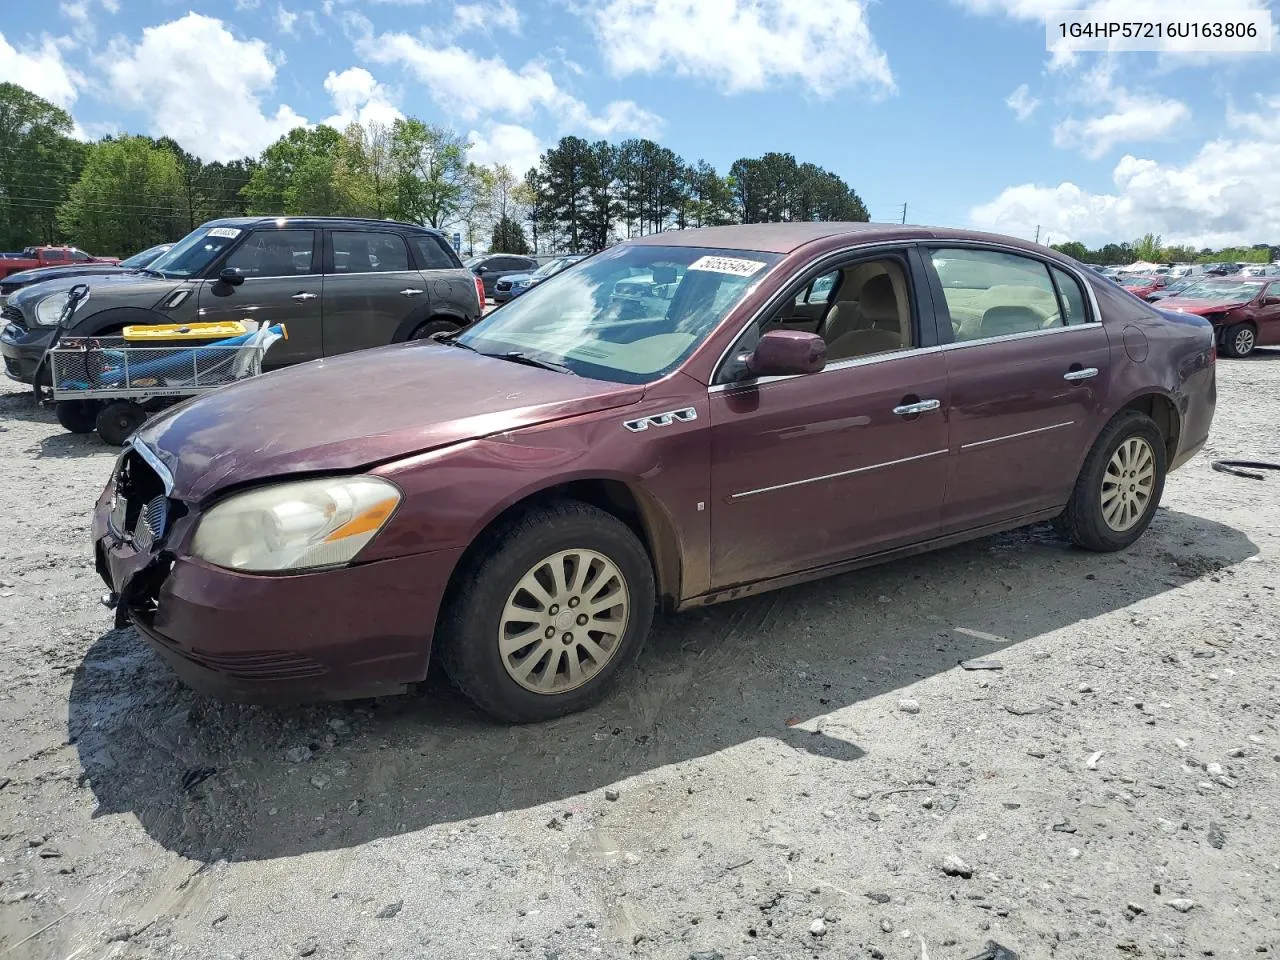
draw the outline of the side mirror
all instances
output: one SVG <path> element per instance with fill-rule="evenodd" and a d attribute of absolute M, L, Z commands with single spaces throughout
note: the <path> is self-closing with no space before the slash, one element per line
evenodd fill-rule
<path fill-rule="evenodd" d="M 219 281 L 235 287 L 244 283 L 245 278 L 238 268 L 226 267 L 221 270 L 218 277 Z"/>
<path fill-rule="evenodd" d="M 824 367 L 826 360 L 826 344 L 822 337 L 813 333 L 798 331 L 774 330 L 765 333 L 745 360 L 746 371 L 754 377 L 803 375 L 820 372 Z"/>
<path fill-rule="evenodd" d="M 1273 306 L 1280 305 L 1280 296 L 1273 296 L 1266 296 L 1262 301 L 1264 306 Z"/>
<path fill-rule="evenodd" d="M 485 265 L 480 265 L 475 268 L 474 272 L 479 275 L 489 272 L 489 267 Z"/>

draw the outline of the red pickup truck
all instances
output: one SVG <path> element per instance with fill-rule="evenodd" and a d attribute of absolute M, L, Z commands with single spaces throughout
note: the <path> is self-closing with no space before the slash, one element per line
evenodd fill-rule
<path fill-rule="evenodd" d="M 0 279 L 16 272 L 52 266 L 64 266 L 75 263 L 98 263 L 119 264 L 119 258 L 94 257 L 74 247 L 60 246 L 38 246 L 25 248 L 21 253 L 0 253 Z"/>

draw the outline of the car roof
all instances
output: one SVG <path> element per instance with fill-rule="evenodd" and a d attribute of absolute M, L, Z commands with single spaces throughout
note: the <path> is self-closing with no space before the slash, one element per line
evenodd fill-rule
<path fill-rule="evenodd" d="M 444 237 L 444 232 L 436 228 L 388 219 L 380 219 L 353 217 L 309 216 L 290 215 L 272 216 L 253 216 L 222 218 L 206 222 L 203 226 L 228 226 L 249 227 L 265 223 L 277 223 L 282 226 L 287 225 L 303 227 L 308 226 L 317 227 L 343 225 L 378 226 L 383 228 L 395 227 Z"/>
<path fill-rule="evenodd" d="M 813 242 L 840 237 L 862 243 L 922 240 L 957 240 L 995 243 L 1021 248 L 1040 255 L 1063 259 L 1060 255 L 1048 248 L 1007 236 L 975 231 L 912 225 L 854 222 L 801 222 L 747 224 L 669 231 L 632 239 L 631 244 L 713 248 L 787 254 Z"/>

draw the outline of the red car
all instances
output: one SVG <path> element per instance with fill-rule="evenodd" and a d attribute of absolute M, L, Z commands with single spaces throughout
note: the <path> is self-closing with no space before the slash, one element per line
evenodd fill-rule
<path fill-rule="evenodd" d="M 100 264 L 115 265 L 120 263 L 119 258 L 101 257 L 94 257 L 74 247 L 39 246 L 27 248 L 19 254 L 10 254 L 0 255 L 0 279 L 18 272 L 49 267 L 61 267 L 78 264 Z"/>
<path fill-rule="evenodd" d="M 1158 275 L 1149 276 L 1139 275 L 1126 277 L 1120 281 L 1120 285 L 1140 298 L 1145 299 L 1153 293 L 1164 288 L 1166 284 L 1166 278 Z"/>
<path fill-rule="evenodd" d="M 1239 358 L 1247 356 L 1258 346 L 1280 346 L 1280 278 L 1234 276 L 1219 278 L 1208 278 L 1172 297 L 1160 301 L 1159 308 L 1203 316 L 1215 327 L 1220 350 L 1228 357 Z"/>
<path fill-rule="evenodd" d="M 454 337 L 344 355 L 257 377 L 167 410 L 132 437 L 97 505 L 93 521 L 96 561 L 121 625 L 131 622 L 190 684 L 242 699 L 300 699 L 364 696 L 402 690 L 424 679 L 435 647 L 450 678 L 483 708 L 506 721 L 539 721 L 597 701 L 640 653 L 656 609 L 693 609 L 1046 520 L 1087 550 L 1119 551 L 1143 534 L 1160 500 L 1166 476 L 1205 444 L 1216 401 L 1212 328 L 1198 316 L 1160 313 L 1073 261 L 1022 241 L 970 232 L 863 224 L 793 223 L 748 225 L 657 234 L 617 245 L 544 282 Z"/>

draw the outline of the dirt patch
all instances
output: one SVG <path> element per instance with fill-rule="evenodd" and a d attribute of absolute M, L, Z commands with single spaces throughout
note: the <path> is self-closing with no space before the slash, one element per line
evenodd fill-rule
<path fill-rule="evenodd" d="M 510 729 L 489 723 L 438 682 L 417 697 L 279 710 L 207 701 L 179 685 L 130 630 L 112 631 L 89 556 L 87 515 L 116 455 L 94 438 L 68 435 L 16 388 L 0 394 L 0 630 L 0 953 L 10 958 L 355 957 L 921 958 L 1260 955 L 1280 948 L 1275 896 L 1280 868 L 1280 749 L 1274 669 L 1280 614 L 1280 485 L 1212 473 L 1210 456 L 1280 459 L 1280 352 L 1264 351 L 1250 361 L 1220 363 L 1219 413 L 1208 451 L 1170 479 L 1163 506 L 1146 538 L 1120 556 L 1085 555 L 1037 527 L 853 575 L 661 620 L 634 676 L 599 709 L 539 727 Z M 960 661 L 998 659 L 1002 670 L 962 670 Z"/>

